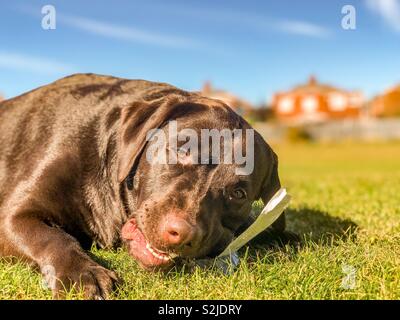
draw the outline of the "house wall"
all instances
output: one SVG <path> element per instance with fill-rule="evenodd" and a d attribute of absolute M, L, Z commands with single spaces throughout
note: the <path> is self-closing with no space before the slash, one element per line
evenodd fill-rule
<path fill-rule="evenodd" d="M 389 91 L 383 95 L 376 98 L 371 102 L 370 115 L 376 117 L 400 117 L 400 88 Z"/>
<path fill-rule="evenodd" d="M 307 93 L 292 93 L 279 93 L 274 97 L 272 107 L 277 117 L 282 120 L 300 119 L 302 118 L 312 120 L 325 120 L 332 119 L 357 118 L 360 114 L 360 109 L 362 100 L 361 96 L 352 93 L 332 92 L 328 94 L 315 93 L 311 94 Z"/>

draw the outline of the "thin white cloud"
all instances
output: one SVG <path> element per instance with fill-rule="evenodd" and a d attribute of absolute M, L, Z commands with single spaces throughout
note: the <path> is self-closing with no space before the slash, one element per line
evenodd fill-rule
<path fill-rule="evenodd" d="M 330 36 L 331 32 L 326 28 L 312 23 L 302 21 L 285 20 L 281 21 L 277 21 L 275 24 L 276 28 L 284 32 L 296 35 L 300 35 L 312 37 L 325 38 Z"/>
<path fill-rule="evenodd" d="M 183 48 L 194 48 L 194 49 L 203 47 L 202 43 L 186 37 L 180 37 L 171 35 L 152 32 L 137 28 L 118 25 L 98 20 L 90 19 L 85 17 L 73 16 L 59 16 L 59 21 L 71 27 L 75 28 L 94 34 L 106 37 L 132 42 L 137 42 L 160 46 L 166 47 Z"/>
<path fill-rule="evenodd" d="M 259 15 L 251 14 L 229 13 L 224 17 L 229 21 L 238 25 L 239 26 L 248 28 L 261 33 L 274 31 L 287 34 L 317 38 L 328 38 L 332 33 L 329 29 L 323 26 L 310 22 L 299 20 L 290 20 L 264 17 Z"/>
<path fill-rule="evenodd" d="M 400 32 L 400 0 L 366 0 L 367 7 L 372 11 L 377 14 L 381 16 L 388 25 L 396 31 Z"/>
<path fill-rule="evenodd" d="M 67 74 L 77 72 L 77 69 L 72 66 L 68 65 L 52 60 L 41 57 L 41 58 L 19 53 L 11 52 L 0 51 L 0 68 L 3 69 L 20 70 L 18 71 L 31 72 L 41 74 L 54 75 Z"/>
<path fill-rule="evenodd" d="M 123 41 L 135 43 L 141 43 L 164 47 L 195 49 L 208 49 L 207 45 L 199 41 L 197 41 L 189 37 L 183 37 L 174 35 L 155 32 L 132 26 L 124 26 L 97 19 L 80 16 L 63 14 L 57 11 L 57 23 L 88 33 L 95 35 Z M 28 5 L 17 6 L 18 10 L 26 14 L 37 17 L 41 17 L 39 8 Z"/>
<path fill-rule="evenodd" d="M 205 20 L 221 24 L 228 24 L 236 27 L 243 28 L 256 32 L 264 33 L 265 32 L 279 32 L 287 34 L 318 38 L 326 38 L 332 35 L 332 31 L 326 27 L 309 21 L 299 20 L 293 20 L 281 18 L 277 18 L 256 13 L 232 11 L 233 10 L 222 10 L 214 9 L 212 10 L 198 7 L 184 6 L 174 6 L 170 4 L 159 3 L 157 4 L 146 5 L 146 8 L 162 12 L 181 17 L 187 17 L 199 20 Z"/>

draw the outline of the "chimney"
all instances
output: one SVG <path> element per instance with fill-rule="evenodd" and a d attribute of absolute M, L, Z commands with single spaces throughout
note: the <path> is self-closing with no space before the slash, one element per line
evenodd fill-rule
<path fill-rule="evenodd" d="M 309 78 L 309 85 L 316 85 L 317 81 L 315 75 L 311 75 Z"/>
<path fill-rule="evenodd" d="M 210 94 L 212 92 L 212 88 L 211 81 L 207 80 L 203 85 L 202 92 L 204 94 Z"/>

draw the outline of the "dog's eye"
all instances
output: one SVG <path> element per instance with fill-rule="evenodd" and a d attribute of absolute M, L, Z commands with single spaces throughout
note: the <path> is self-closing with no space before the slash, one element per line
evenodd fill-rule
<path fill-rule="evenodd" d="M 241 200 L 245 199 L 247 196 L 246 191 L 242 188 L 237 188 L 233 190 L 230 195 L 230 199 Z"/>
<path fill-rule="evenodd" d="M 177 152 L 178 157 L 186 157 L 190 156 L 190 149 L 180 148 L 179 148 Z"/>

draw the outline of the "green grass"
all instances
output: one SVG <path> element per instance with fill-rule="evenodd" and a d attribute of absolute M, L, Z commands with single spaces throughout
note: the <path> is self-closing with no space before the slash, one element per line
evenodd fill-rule
<path fill-rule="evenodd" d="M 114 252 L 92 249 L 93 254 L 107 263 L 123 278 L 124 283 L 114 294 L 114 299 L 400 299 L 400 143 L 383 143 L 365 144 L 344 143 L 340 144 L 317 144 L 279 145 L 274 148 L 280 157 L 280 169 L 282 183 L 294 197 L 288 212 L 288 228 L 302 235 L 305 244 L 298 250 L 292 247 L 267 249 L 259 248 L 241 250 L 242 261 L 236 273 L 226 276 L 216 271 L 195 270 L 191 273 L 175 271 L 167 275 L 143 272 L 124 250 Z M 0 259 L 0 299 L 51 299 L 50 292 L 42 288 L 40 276 L 22 263 L 16 264 Z M 342 286 L 343 272 L 342 268 L 347 266 L 355 270 L 355 287 L 347 288 Z M 78 298 L 81 296 L 71 294 L 68 298 Z"/>

